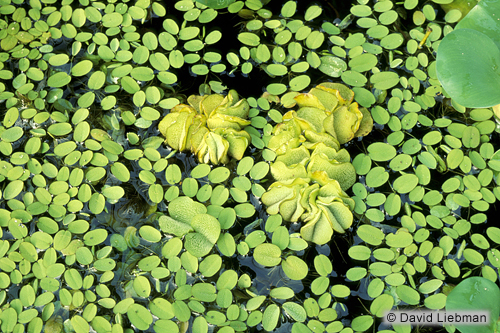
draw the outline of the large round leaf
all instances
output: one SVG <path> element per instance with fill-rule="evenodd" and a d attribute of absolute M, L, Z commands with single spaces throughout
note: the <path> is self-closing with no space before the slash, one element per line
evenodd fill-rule
<path fill-rule="evenodd" d="M 490 310 L 490 322 L 488 326 L 471 326 L 456 324 L 455 326 L 463 333 L 472 333 L 493 332 L 496 325 L 496 320 L 499 316 L 500 312 L 500 306 L 498 301 L 500 298 L 500 291 L 497 285 L 486 278 L 478 277 L 470 277 L 459 283 L 449 294 L 446 301 L 446 311 L 457 310 L 465 311 L 470 310 Z"/>
<path fill-rule="evenodd" d="M 500 1 L 480 1 L 475 7 L 471 9 L 469 13 L 456 25 L 455 30 L 460 29 L 472 29 L 481 32 L 491 38 L 500 50 L 500 25 L 498 22 L 498 14 L 500 11 Z"/>
<path fill-rule="evenodd" d="M 437 55 L 436 69 L 438 78 L 446 92 L 458 103 L 466 107 L 476 108 L 483 107 L 489 107 L 500 104 L 500 96 L 498 92 L 500 88 L 500 51 L 496 44 L 486 35 L 478 31 L 470 29 L 458 29 L 448 34 L 440 43 Z"/>

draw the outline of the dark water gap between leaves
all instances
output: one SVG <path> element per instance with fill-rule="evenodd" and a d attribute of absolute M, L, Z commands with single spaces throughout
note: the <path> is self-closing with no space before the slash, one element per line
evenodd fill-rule
<path fill-rule="evenodd" d="M 220 74 L 209 73 L 208 77 L 198 76 L 192 73 L 186 65 L 182 68 L 173 70 L 179 78 L 190 78 L 182 82 L 189 81 L 188 85 L 180 85 L 179 93 L 187 96 L 198 93 L 198 87 L 202 84 L 212 80 L 222 82 L 228 89 L 234 89 L 243 97 L 260 97 L 269 83 L 286 83 L 287 77 L 277 77 L 273 79 L 254 66 L 253 70 L 248 75 L 242 74 L 239 69 L 234 73 L 229 75 L 230 67 Z M 209 30 L 205 31 L 205 35 L 214 30 L 219 30 L 223 33 L 221 39 L 217 44 L 217 48 L 208 47 L 202 52 L 217 52 L 223 55 L 232 52 L 239 54 L 235 42 L 239 33 L 244 31 L 243 26 L 237 25 L 242 23 L 242 18 L 236 14 L 232 14 L 226 11 L 220 11 Z M 350 3 L 346 1 L 334 0 L 333 3 L 329 0 L 319 1 L 297 1 L 297 13 L 303 13 L 311 5 L 316 4 L 322 7 L 324 13 L 319 17 L 326 21 L 333 22 L 337 17 L 337 12 L 341 18 L 349 15 Z M 180 22 L 180 17 L 169 14 L 176 11 L 174 7 L 175 1 L 163 1 L 162 4 L 167 10 L 167 16 L 162 18 L 152 17 L 144 23 L 138 31 L 141 35 L 149 31 L 158 35 L 161 31 L 162 22 L 166 18 L 170 18 Z M 280 13 L 283 3 L 275 0 L 263 6 L 274 14 Z M 318 70 L 316 75 L 311 75 L 312 82 L 333 81 L 328 76 L 322 75 Z M 276 45 L 274 41 L 267 40 L 261 35 L 262 40 L 272 49 Z M 197 22 L 189 22 L 189 26 L 196 26 L 202 29 L 202 25 Z"/>

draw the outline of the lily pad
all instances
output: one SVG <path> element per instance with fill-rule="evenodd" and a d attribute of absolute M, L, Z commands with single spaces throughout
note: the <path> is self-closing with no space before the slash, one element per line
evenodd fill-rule
<path fill-rule="evenodd" d="M 445 90 L 460 104 L 467 107 L 489 107 L 500 103 L 499 96 L 493 93 L 500 87 L 500 42 L 498 38 L 499 26 L 494 16 L 499 10 L 498 1 L 487 4 L 481 2 L 458 24 L 455 30 L 445 36 L 441 42 L 436 64 L 437 75 Z M 460 80 L 456 74 L 456 70 L 460 70 Z M 470 66 L 471 60 L 476 65 Z M 470 65 L 463 67 L 466 63 Z"/>
<path fill-rule="evenodd" d="M 479 309 L 489 310 L 491 314 L 490 321 L 487 326 L 481 326 L 474 328 L 464 325 L 456 324 L 460 331 L 465 333 L 472 332 L 488 332 L 494 330 L 494 326 L 497 324 L 494 318 L 498 318 L 498 314 L 500 313 L 500 307 L 497 301 L 500 296 L 500 291 L 497 285 L 487 279 L 480 277 L 470 277 L 461 282 L 451 291 L 446 300 L 446 309 L 449 310 L 481 310 Z"/>

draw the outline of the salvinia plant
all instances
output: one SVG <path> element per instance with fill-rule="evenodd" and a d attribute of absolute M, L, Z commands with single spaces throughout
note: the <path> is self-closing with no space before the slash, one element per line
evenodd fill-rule
<path fill-rule="evenodd" d="M 357 137 L 363 136 L 371 132 L 373 121 L 369 112 L 353 101 L 354 92 L 342 84 L 326 82 L 314 87 L 307 93 L 299 94 L 294 98 L 299 108 L 288 112 L 283 116 L 283 122 L 276 125 L 273 131 L 274 135 L 268 143 L 268 148 L 276 152 L 277 156 L 271 167 L 271 173 L 276 181 L 261 198 L 269 214 L 281 214 L 286 221 L 296 222 L 301 220 L 306 224 L 300 229 L 303 239 L 319 244 L 326 244 L 331 238 L 334 232 L 343 233 L 352 225 L 354 202 L 345 192 L 356 182 L 356 173 L 348 152 L 340 146 Z"/>
<path fill-rule="evenodd" d="M 243 157 L 245 151 L 251 139 L 250 135 L 242 129 L 252 123 L 247 119 L 250 107 L 246 99 L 238 100 L 238 93 L 234 90 L 230 90 L 226 96 L 215 94 L 201 96 L 191 95 L 188 99 L 189 105 L 181 104 L 175 105 L 159 124 L 159 130 L 166 139 L 166 143 L 172 148 L 179 151 L 189 150 L 196 154 L 200 163 L 225 164 L 229 162 L 229 156 L 239 160 Z"/>
<path fill-rule="evenodd" d="M 447 34 L 440 44 L 437 53 L 436 69 L 438 78 L 446 92 L 454 100 L 463 106 L 472 108 L 489 107 L 500 104 L 500 0 L 482 0 L 458 23 L 453 31 Z"/>

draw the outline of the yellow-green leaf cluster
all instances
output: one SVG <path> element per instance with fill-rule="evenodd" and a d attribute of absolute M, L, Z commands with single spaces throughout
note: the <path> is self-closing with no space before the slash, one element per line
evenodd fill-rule
<path fill-rule="evenodd" d="M 167 144 L 174 149 L 180 151 L 189 150 L 196 154 L 200 163 L 227 164 L 231 156 L 240 161 L 252 137 L 242 129 L 252 123 L 247 120 L 250 108 L 246 99 L 238 100 L 238 95 L 235 90 L 230 90 L 226 97 L 216 94 L 200 96 L 192 95 L 188 98 L 189 105 L 181 104 L 175 105 L 159 124 L 159 130 L 166 139 Z"/>
<path fill-rule="evenodd" d="M 294 99 L 299 108 L 288 112 L 283 117 L 283 122 L 275 126 L 272 137 L 268 143 L 268 148 L 276 152 L 277 156 L 271 167 L 271 173 L 277 182 L 273 183 L 262 197 L 262 201 L 267 207 L 268 214 L 281 214 L 285 220 L 295 222 L 302 220 L 305 224 L 300 231 L 303 239 L 325 245 L 331 238 L 333 231 L 343 233 L 351 226 L 353 218 L 354 201 L 344 192 L 356 182 L 356 173 L 349 154 L 341 145 L 346 143 L 356 137 L 364 136 L 371 132 L 373 121 L 368 111 L 353 101 L 354 92 L 342 84 L 326 82 L 312 88 L 308 93 L 298 94 Z"/>
<path fill-rule="evenodd" d="M 311 178 L 297 178 L 292 181 L 276 182 L 272 184 L 267 192 L 262 195 L 262 202 L 268 207 L 267 212 L 272 215 L 280 213 L 285 220 L 295 222 L 301 220 L 305 223 L 302 227 L 300 231 L 302 238 L 320 245 L 329 242 L 334 232 L 343 233 L 352 225 L 353 219 L 352 211 L 354 208 L 354 200 L 350 198 L 340 187 L 338 181 L 334 180 L 329 180 L 327 184 L 321 185 L 317 183 L 310 184 Z"/>

